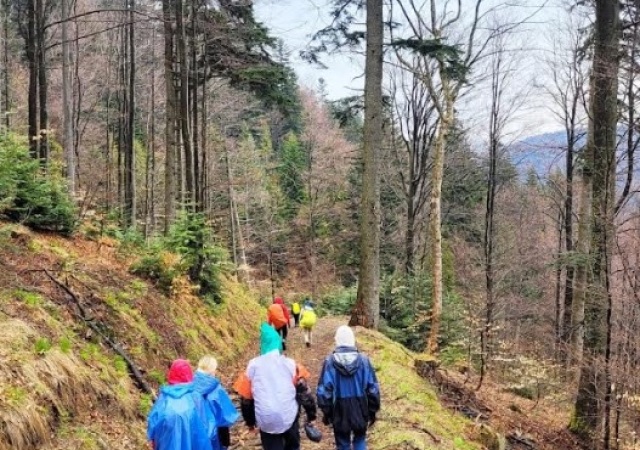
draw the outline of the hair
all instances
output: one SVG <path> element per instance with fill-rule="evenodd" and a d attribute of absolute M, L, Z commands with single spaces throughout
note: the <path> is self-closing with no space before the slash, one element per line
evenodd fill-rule
<path fill-rule="evenodd" d="M 215 357 L 211 355 L 206 355 L 202 357 L 198 363 L 198 370 L 213 375 L 215 374 L 218 366 L 218 363 Z"/>

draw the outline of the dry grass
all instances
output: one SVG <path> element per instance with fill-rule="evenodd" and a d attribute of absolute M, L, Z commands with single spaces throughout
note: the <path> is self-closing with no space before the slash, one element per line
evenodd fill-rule
<path fill-rule="evenodd" d="M 131 355 L 151 383 L 157 385 L 171 360 L 177 357 L 188 357 L 194 364 L 204 353 L 214 353 L 224 365 L 237 362 L 257 333 L 257 325 L 264 316 L 254 294 L 230 279 L 223 281 L 225 304 L 211 308 L 195 295 L 188 284 L 179 285 L 170 298 L 151 285 L 128 273 L 129 262 L 118 253 L 117 242 L 94 242 L 80 238 L 66 239 L 53 235 L 17 232 L 2 232 L 8 226 L 0 224 L 0 253 L 0 361 L 0 450 L 11 449 L 19 450 L 104 449 L 130 450 L 143 448 L 145 439 L 145 410 L 149 402 L 132 383 L 126 364 L 102 343 L 101 339 L 77 317 L 77 308 L 64 292 L 37 270 L 46 268 L 70 286 L 80 299 L 83 307 L 100 326 Z M 16 293 L 34 293 L 34 298 Z"/>
<path fill-rule="evenodd" d="M 24 401 L 19 405 L 15 405 L 3 408 L 0 412 L 0 450 L 25 450 L 37 448 L 41 445 L 49 442 L 51 437 L 51 425 L 49 419 L 42 409 L 35 401 L 29 399 Z"/>
<path fill-rule="evenodd" d="M 35 351 L 34 343 L 41 338 L 39 332 L 22 320 L 10 319 L 0 322 L 0 352 L 3 362 L 0 369 L 0 449 L 26 450 L 40 447 L 51 440 L 52 431 L 61 419 L 82 413 L 97 405 L 108 406 L 115 414 L 132 416 L 135 405 L 121 402 L 111 387 L 101 377 L 96 377 L 91 368 L 72 353 L 65 353 L 56 348 L 49 349 L 41 355 Z M 114 377 L 111 384 L 118 382 Z"/>

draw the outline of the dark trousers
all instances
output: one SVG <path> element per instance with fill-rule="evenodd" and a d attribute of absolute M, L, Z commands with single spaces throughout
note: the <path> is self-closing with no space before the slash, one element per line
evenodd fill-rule
<path fill-rule="evenodd" d="M 337 450 L 367 450 L 366 437 L 366 433 L 358 434 L 352 433 L 346 434 L 336 433 L 334 432 L 336 442 L 336 446 Z"/>
<path fill-rule="evenodd" d="M 285 325 L 278 329 L 277 330 L 277 331 L 280 335 L 282 337 L 283 345 L 283 351 L 286 350 L 286 341 L 288 334 L 288 325 Z"/>
<path fill-rule="evenodd" d="M 281 434 L 269 434 L 261 431 L 260 434 L 262 446 L 263 450 L 300 450 L 300 434 L 298 420 L 297 417 L 290 429 Z"/>
<path fill-rule="evenodd" d="M 300 314 L 301 313 L 291 313 L 293 314 L 295 326 L 297 327 L 299 326 Z"/>

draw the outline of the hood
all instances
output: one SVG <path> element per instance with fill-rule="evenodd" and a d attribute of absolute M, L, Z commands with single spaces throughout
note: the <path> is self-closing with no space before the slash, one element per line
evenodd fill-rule
<path fill-rule="evenodd" d="M 280 336 L 273 327 L 265 323 L 261 324 L 261 338 L 260 342 L 261 346 L 261 355 L 268 353 L 275 350 L 282 351 L 282 341 Z"/>
<path fill-rule="evenodd" d="M 211 375 L 204 372 L 198 370 L 194 376 L 193 385 L 195 391 L 204 396 L 205 396 L 217 389 L 221 382 L 215 377 Z"/>
<path fill-rule="evenodd" d="M 193 379 L 193 372 L 191 367 L 188 361 L 182 359 L 178 359 L 173 362 L 168 372 L 167 377 L 168 383 L 171 385 L 183 383 L 190 383 Z"/>
<path fill-rule="evenodd" d="M 161 393 L 170 397 L 175 398 L 180 398 L 184 396 L 193 392 L 194 391 L 194 387 L 192 383 L 179 383 L 181 384 L 167 385 L 161 387 Z"/>
<path fill-rule="evenodd" d="M 312 308 L 314 306 L 311 300 L 307 298 L 307 299 L 304 300 L 304 306 L 307 307 Z"/>
<path fill-rule="evenodd" d="M 355 347 L 356 343 L 354 334 L 352 329 L 349 326 L 343 325 L 337 328 L 335 336 L 335 343 L 337 347 Z"/>
<path fill-rule="evenodd" d="M 346 376 L 353 376 L 361 365 L 361 359 L 357 350 L 355 347 L 337 347 L 332 357 L 334 367 L 342 374 Z"/>
<path fill-rule="evenodd" d="M 273 303 L 276 304 L 284 305 L 284 302 L 282 298 L 278 297 L 275 298 Z"/>

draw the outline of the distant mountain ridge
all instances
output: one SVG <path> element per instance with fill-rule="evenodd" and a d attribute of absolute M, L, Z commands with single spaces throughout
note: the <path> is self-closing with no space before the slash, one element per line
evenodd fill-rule
<path fill-rule="evenodd" d="M 566 161 L 567 136 L 564 130 L 530 136 L 513 144 L 510 149 L 510 156 L 512 161 L 521 175 L 525 175 L 532 169 L 541 179 L 556 171 L 564 172 Z M 618 143 L 619 163 L 627 159 L 621 154 L 626 151 L 627 128 L 621 125 L 618 128 Z M 576 143 L 576 150 L 581 149 L 586 143 L 586 129 L 578 129 L 578 139 Z"/>

